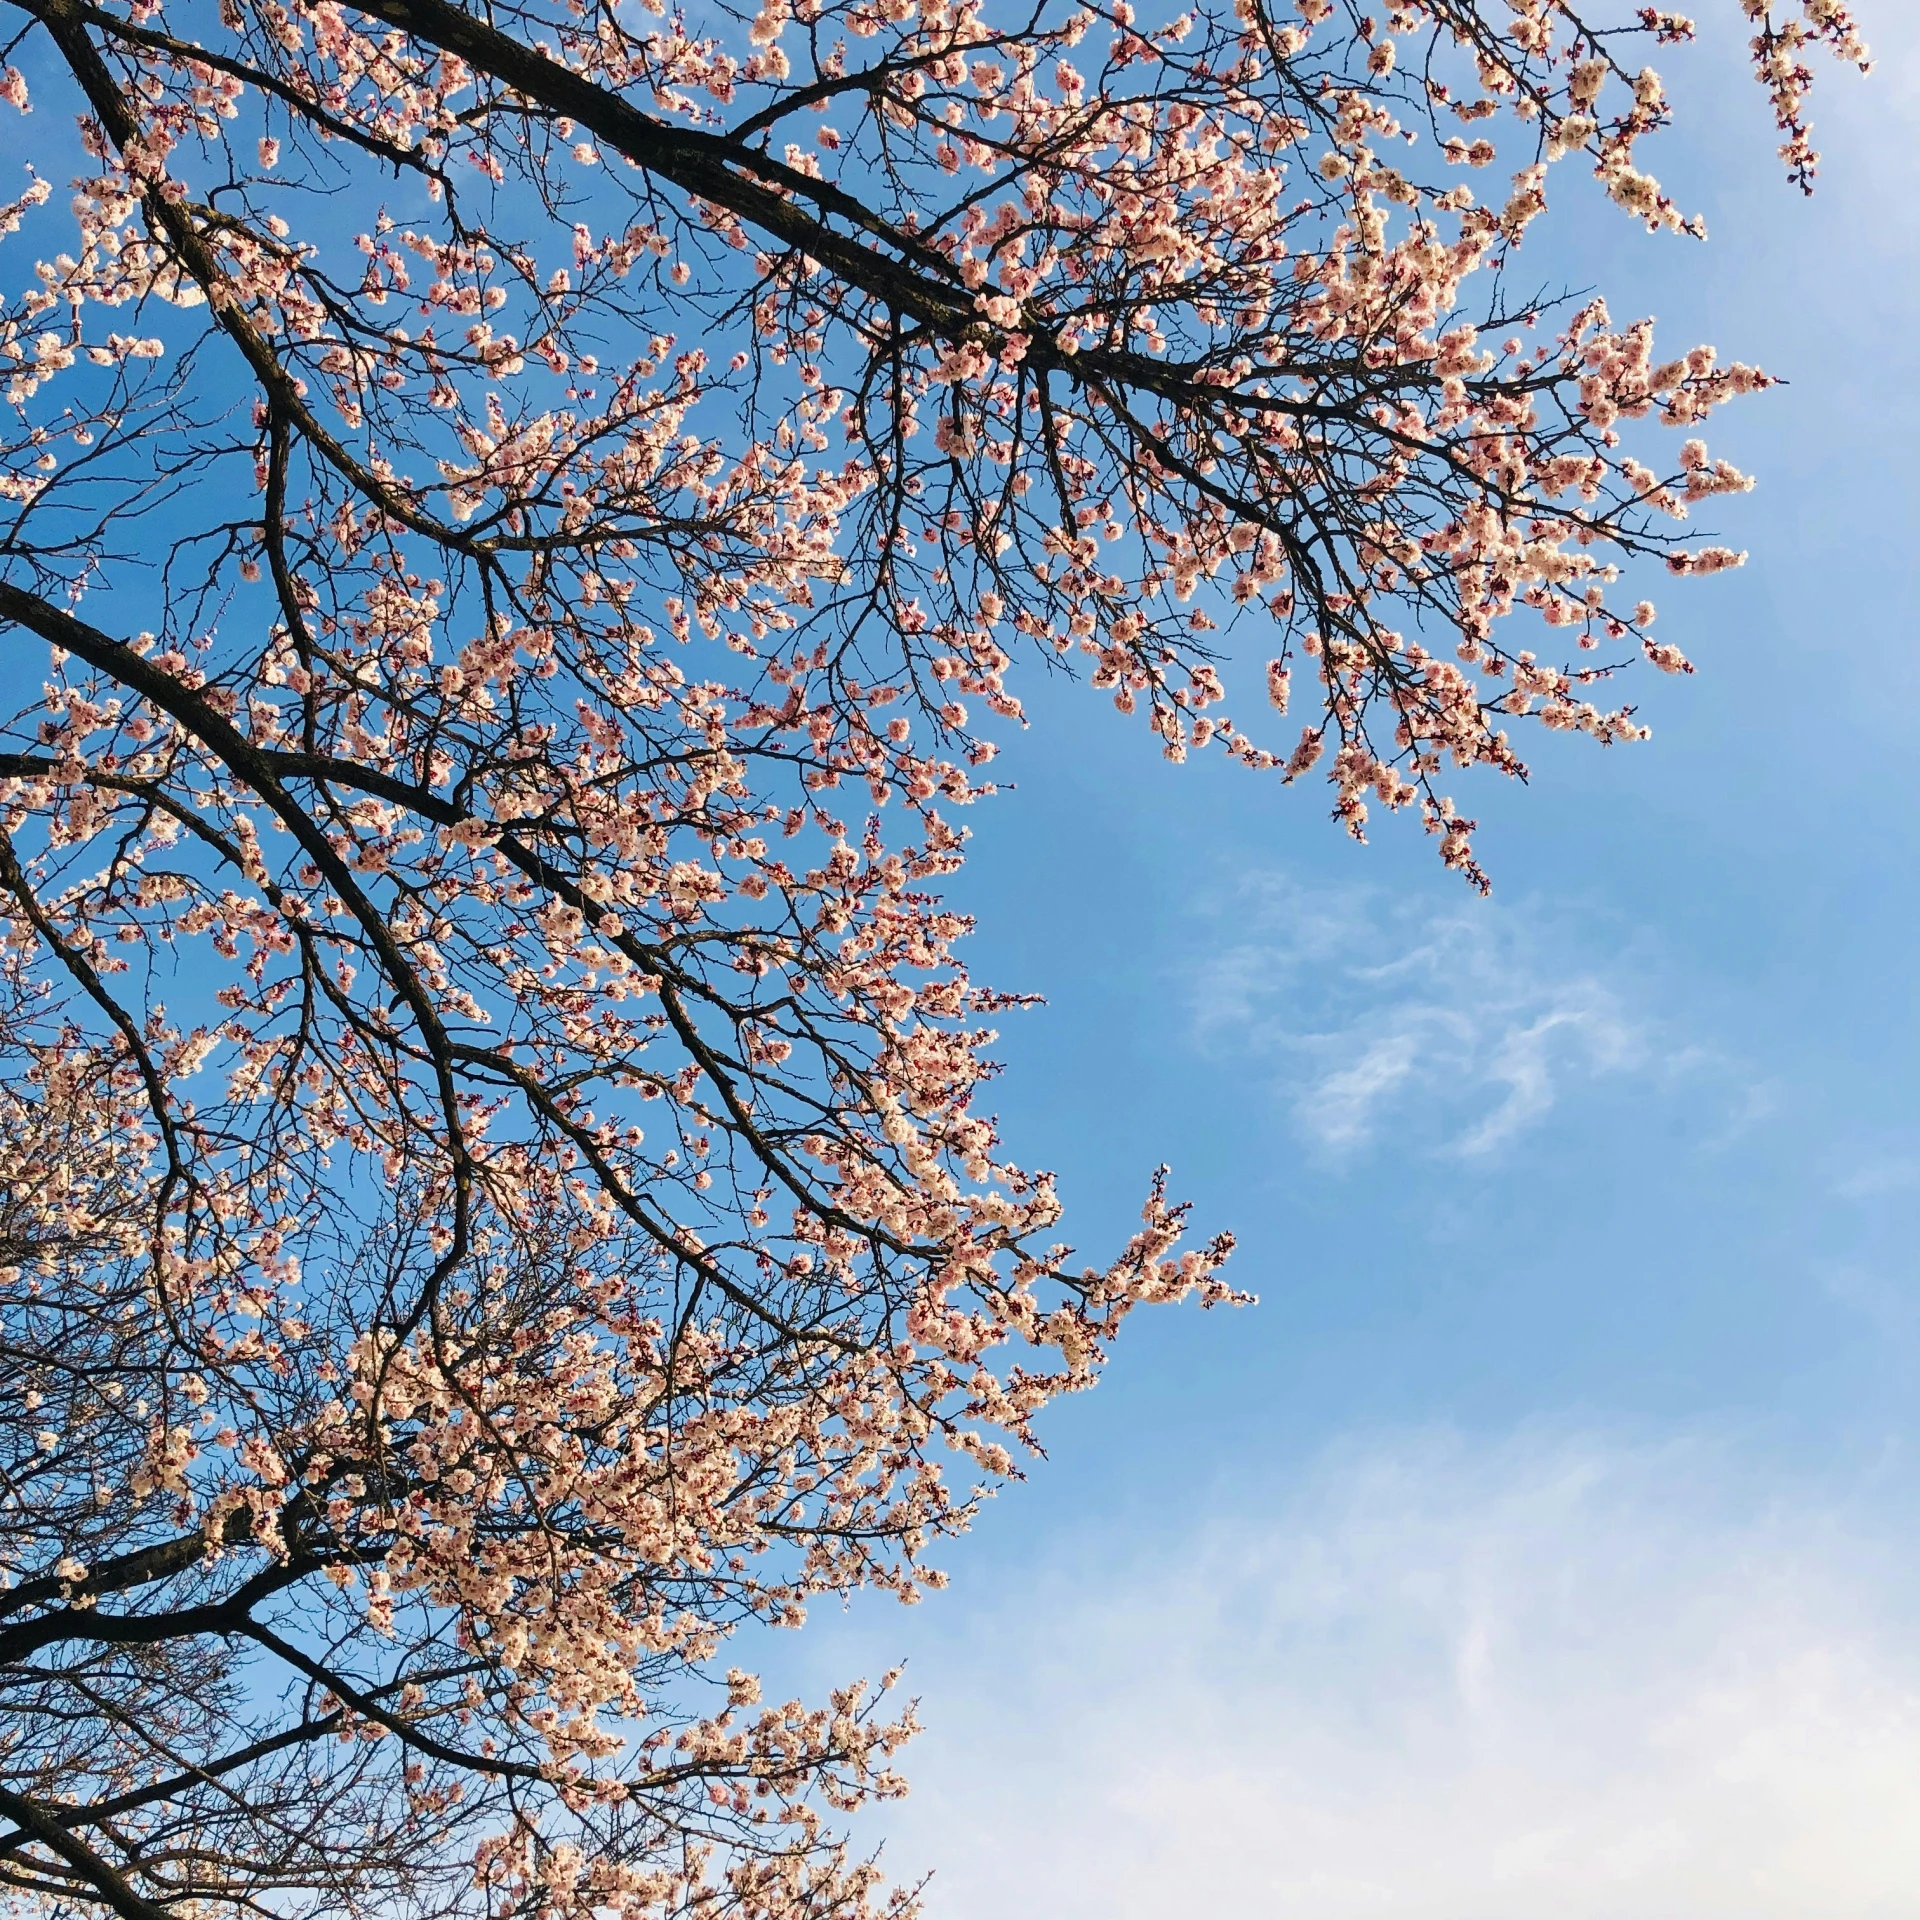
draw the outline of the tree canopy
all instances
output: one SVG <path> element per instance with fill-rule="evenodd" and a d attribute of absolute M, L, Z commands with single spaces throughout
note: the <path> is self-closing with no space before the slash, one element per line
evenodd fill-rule
<path fill-rule="evenodd" d="M 1656 232 L 1693 225 L 1641 164 L 1669 109 L 1644 49 L 1690 36 L 1682 17 L 1545 0 L 1238 0 L 1150 18 L 1123 0 L 708 0 L 6 0 L 5 124 L 28 178 L 0 215 L 0 664 L 0 1641 L 0 1880 L 30 1907 L 146 1920 L 320 1914 L 847 1920 L 911 1906 L 838 1836 L 835 1815 L 899 1789 L 892 1682 L 774 1706 L 725 1652 L 743 1622 L 795 1625 L 818 1596 L 939 1584 L 927 1555 L 1021 1459 L 1049 1400 L 1088 1384 L 1136 1304 L 1237 1298 L 1157 1178 L 1132 1241 L 1089 1264 L 1058 1240 L 1053 1181 L 1010 1162 L 982 1100 L 1001 995 L 969 980 L 945 894 L 1022 673 L 1064 666 L 1150 726 L 1167 758 L 1224 754 L 1263 779 L 1319 783 L 1347 829 L 1405 810 L 1470 882 L 1486 884 L 1448 782 L 1521 769 L 1521 721 L 1620 744 L 1643 730 L 1613 689 L 1632 663 L 1688 670 L 1653 627 L 1645 573 L 1712 574 L 1741 556 L 1687 532 L 1688 509 L 1751 483 L 1687 431 L 1768 375 L 1530 287 L 1518 251 L 1570 163 Z M 1741 0 L 1792 180 L 1809 186 L 1808 56 L 1866 57 L 1835 0 Z"/>

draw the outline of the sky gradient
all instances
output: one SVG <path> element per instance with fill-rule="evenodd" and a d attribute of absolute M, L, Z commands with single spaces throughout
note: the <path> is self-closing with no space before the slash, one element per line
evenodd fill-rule
<path fill-rule="evenodd" d="M 1099 1391 L 1051 1414 L 1047 1460 L 946 1557 L 955 1585 L 911 1614 L 877 1600 L 816 1624 L 781 1655 L 812 1686 L 905 1658 L 929 1730 L 906 1756 L 915 1796 L 879 1826 L 896 1876 L 934 1867 L 932 1920 L 1582 1917 L 1912 1916 L 1920 1880 L 1920 1315 L 1913 718 L 1920 696 L 1906 560 L 1920 544 L 1913 451 L 1920 426 L 1920 19 L 1891 0 L 1861 0 L 1875 77 L 1823 69 L 1814 99 L 1822 190 L 1807 204 L 1780 177 L 1766 105 L 1740 71 L 1736 9 L 1712 0 L 1700 48 L 1662 61 L 1682 124 L 1660 142 L 1662 181 L 1711 226 L 1707 246 L 1648 236 L 1577 191 L 1528 257 L 1544 282 L 1606 291 L 1618 319 L 1653 312 L 1670 351 L 1705 339 L 1792 382 L 1717 416 L 1709 440 L 1761 482 L 1710 517 L 1752 560 L 1740 574 L 1663 593 L 1663 629 L 1700 667 L 1689 680 L 1634 676 L 1652 741 L 1625 751 L 1530 734 L 1531 789 L 1462 788 L 1497 891 L 1481 904 L 1398 822 L 1358 849 L 1327 824 L 1319 796 L 1219 766 L 1170 767 L 1084 688 L 1027 684 L 1035 724 L 997 763 L 1018 790 L 978 811 L 965 896 L 983 921 L 970 956 L 980 978 L 1049 999 L 1005 1025 L 999 1106 L 1015 1158 L 1058 1167 L 1070 1231 L 1091 1256 L 1118 1243 L 1159 1159 L 1204 1226 L 1232 1225 L 1254 1310 L 1139 1317 Z"/>

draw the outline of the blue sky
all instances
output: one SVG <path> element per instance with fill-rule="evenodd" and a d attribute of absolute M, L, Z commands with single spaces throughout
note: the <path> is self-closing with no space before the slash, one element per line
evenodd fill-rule
<path fill-rule="evenodd" d="M 1735 8 L 1709 0 L 1706 45 L 1662 62 L 1681 114 L 1661 176 L 1712 228 L 1707 246 L 1653 239 L 1577 194 L 1537 269 L 1608 293 L 1618 317 L 1654 312 L 1671 347 L 1704 339 L 1793 383 L 1718 419 L 1712 444 L 1761 478 L 1715 525 L 1754 556 L 1743 574 L 1664 594 L 1663 621 L 1701 671 L 1635 688 L 1655 738 L 1631 751 L 1539 740 L 1531 790 L 1466 789 L 1497 892 L 1480 904 L 1405 830 L 1355 849 L 1326 824 L 1320 799 L 1220 767 L 1170 768 L 1084 689 L 1027 686 L 1036 724 L 999 762 L 1019 790 L 975 815 L 976 969 L 995 984 L 1045 992 L 1049 1006 L 1007 1024 L 1000 1106 L 1017 1157 L 1059 1168 L 1072 1231 L 1089 1254 L 1115 1244 L 1162 1157 L 1205 1225 L 1233 1225 L 1256 1310 L 1137 1320 L 1101 1389 L 1050 1417 L 1047 1461 L 948 1556 L 954 1587 L 911 1614 L 880 1602 L 816 1624 L 790 1654 L 818 1682 L 905 1656 L 929 1731 L 908 1755 L 915 1796 L 881 1827 L 896 1874 L 935 1867 L 934 1920 L 1533 1916 L 1912 1916 L 1920 1899 L 1920 1337 L 1915 715 L 1920 693 L 1908 559 L 1920 546 L 1913 453 L 1920 424 L 1920 19 L 1896 0 L 1862 0 L 1877 75 L 1822 71 L 1816 97 L 1822 192 L 1806 204 L 1779 177 L 1765 104 L 1739 71 Z"/>

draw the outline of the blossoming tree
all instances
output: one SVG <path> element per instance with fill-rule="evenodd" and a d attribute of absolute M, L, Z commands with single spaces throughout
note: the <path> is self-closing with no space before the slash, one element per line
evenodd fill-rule
<path fill-rule="evenodd" d="M 1671 13 L 1592 18 L 1571 0 L 1207 0 L 1164 20 L 1114 0 L 767 0 L 758 14 L 618 0 L 5 0 L 7 142 L 33 156 L 5 229 L 0 496 L 0 1454 L 0 1882 L 49 1913 L 845 1917 L 907 1908 L 834 1834 L 834 1813 L 899 1789 L 888 1759 L 912 1723 L 879 1689 L 772 1706 L 723 1650 L 743 1622 L 796 1624 L 814 1596 L 938 1583 L 925 1554 L 1030 1444 L 1037 1410 L 1088 1381 L 1135 1304 L 1226 1295 L 1223 1239 L 1196 1248 L 1157 1183 L 1135 1239 L 1102 1265 L 1057 1245 L 1052 1183 L 1007 1162 L 978 1100 L 998 997 L 968 981 L 942 894 L 1023 660 L 1065 656 L 1178 758 L 1222 753 L 1275 780 L 1327 779 L 1339 819 L 1410 809 L 1450 866 L 1481 879 L 1445 781 L 1477 765 L 1517 773 L 1520 718 L 1614 743 L 1641 731 L 1607 689 L 1634 656 L 1675 672 L 1637 572 L 1712 573 L 1739 556 L 1680 536 L 1689 505 L 1749 483 L 1699 442 L 1628 444 L 1767 383 L 1703 347 L 1661 359 L 1648 325 L 1502 304 L 1555 164 L 1576 160 L 1652 229 L 1688 224 L 1635 157 L 1668 110 L 1635 45 L 1689 35 Z M 1807 52 L 1865 55 L 1835 0 L 1742 0 L 1794 178 L 1808 182 Z"/>

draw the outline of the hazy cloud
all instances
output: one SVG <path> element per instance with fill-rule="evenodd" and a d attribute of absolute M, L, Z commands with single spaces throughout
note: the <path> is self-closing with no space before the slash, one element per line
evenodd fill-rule
<path fill-rule="evenodd" d="M 1877 1549 L 1816 1500 L 1762 1503 L 1712 1451 L 1563 1440 L 1476 1447 L 1440 1436 L 1351 1450 L 1279 1509 L 1220 1513 L 1129 1558 L 1064 1551 L 976 1600 L 961 1632 L 915 1660 L 929 1730 L 909 1758 L 916 1791 L 894 1822 L 887 1863 L 896 1875 L 937 1863 L 929 1920 L 1363 1920 L 1807 1920 L 1910 1920 L 1920 1879 L 1920 1626 L 1916 1556 Z"/>
<path fill-rule="evenodd" d="M 1907 1192 L 1920 1185 L 1920 1158 L 1909 1155 L 1867 1157 L 1835 1180 L 1832 1190 L 1836 1197 L 1853 1201 L 1862 1201 Z"/>

